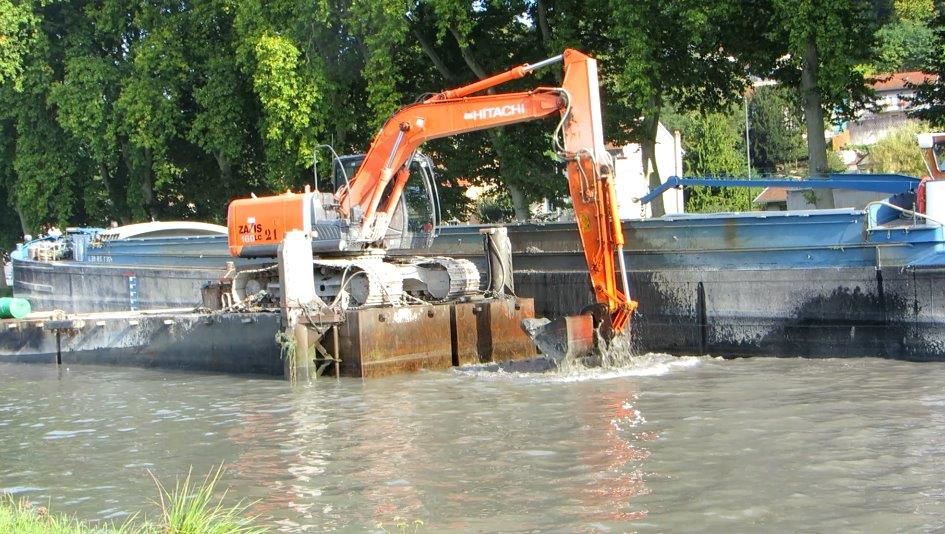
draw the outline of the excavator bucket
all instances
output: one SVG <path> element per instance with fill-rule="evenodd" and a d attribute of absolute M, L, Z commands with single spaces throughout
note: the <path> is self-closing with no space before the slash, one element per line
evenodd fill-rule
<path fill-rule="evenodd" d="M 604 305 L 592 304 L 584 309 L 581 314 L 561 317 L 553 320 L 544 318 L 536 319 L 523 319 L 522 328 L 536 345 L 544 357 L 559 366 L 566 361 L 577 361 L 589 362 L 600 356 L 615 334 L 610 315 Z"/>
<path fill-rule="evenodd" d="M 583 359 L 594 354 L 597 348 L 597 338 L 593 323 L 593 318 L 589 315 L 564 316 L 553 320 L 545 319 L 526 319 L 522 321 L 522 327 L 536 345 L 541 352 L 543 357 L 550 360 L 559 366 L 564 362 Z"/>

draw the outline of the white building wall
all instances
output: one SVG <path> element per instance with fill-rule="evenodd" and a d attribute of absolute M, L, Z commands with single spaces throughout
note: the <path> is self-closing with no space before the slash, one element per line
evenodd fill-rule
<path fill-rule="evenodd" d="M 614 157 L 615 182 L 621 219 L 636 218 L 648 218 L 652 216 L 651 204 L 641 207 L 640 203 L 633 200 L 648 193 L 650 189 L 643 167 L 642 149 L 639 144 L 629 144 L 619 149 L 610 151 Z M 657 168 L 661 183 L 665 183 L 669 176 L 682 176 L 682 151 L 680 138 L 669 131 L 661 124 L 657 132 L 656 154 Z M 684 213 L 684 194 L 682 189 L 670 189 L 662 194 L 666 214 Z"/>

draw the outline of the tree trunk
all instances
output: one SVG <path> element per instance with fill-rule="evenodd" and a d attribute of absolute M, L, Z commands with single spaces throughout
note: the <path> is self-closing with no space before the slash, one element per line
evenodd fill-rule
<path fill-rule="evenodd" d="M 538 25 L 540 32 L 542 45 L 546 53 L 552 53 L 553 39 L 547 15 L 547 10 L 542 0 L 537 0 L 536 5 L 538 20 Z M 561 69 L 553 69 L 556 82 L 560 85 L 563 78 L 563 74 Z"/>
<path fill-rule="evenodd" d="M 487 130 L 499 163 L 500 179 L 509 189 L 516 220 L 520 221 L 527 220 L 530 214 L 525 194 L 522 190 L 508 181 L 507 176 L 501 175 L 503 167 L 502 162 L 508 161 L 503 144 L 503 138 L 504 128 L 498 127 Z M 475 57 L 469 47 L 463 44 L 458 30 L 451 26 L 449 30 L 459 46 L 461 54 L 468 68 L 480 79 L 488 78 L 488 74 Z M 495 94 L 495 88 L 487 89 L 487 94 Z"/>
<path fill-rule="evenodd" d="M 145 212 L 151 220 L 155 219 L 153 196 L 153 158 L 151 149 L 144 149 L 145 159 L 140 187 Z"/>
<path fill-rule="evenodd" d="M 436 51 L 433 46 L 411 19 L 407 18 L 410 27 L 421 49 L 434 65 L 437 70 L 446 81 L 451 83 L 455 81 L 456 77 Z"/>
<path fill-rule="evenodd" d="M 514 210 L 514 217 L 516 221 L 524 221 L 528 219 L 530 215 L 530 211 L 524 193 L 516 186 L 509 184 L 508 187 Z"/>
<path fill-rule="evenodd" d="M 17 207 L 15 210 L 18 216 L 20 223 L 22 232 L 25 237 L 29 232 L 29 226 L 26 218 L 21 209 Z"/>
<path fill-rule="evenodd" d="M 233 174 L 232 169 L 232 161 L 220 151 L 216 151 L 213 153 L 217 162 L 220 173 L 220 181 L 224 188 L 228 190 L 232 182 L 232 178 Z"/>
<path fill-rule="evenodd" d="M 115 184 L 115 192 L 109 195 L 114 195 L 116 212 L 115 217 L 121 225 L 125 225 L 130 224 L 133 220 L 132 212 L 129 203 L 128 184 L 130 183 L 132 170 L 131 163 L 131 159 L 128 153 L 129 148 L 125 143 L 121 143 L 119 160 L 116 164 L 115 170 L 113 176 Z"/>
<path fill-rule="evenodd" d="M 127 208 L 126 195 L 124 189 L 119 186 L 121 178 L 117 169 L 115 175 L 112 174 L 107 163 L 103 161 L 99 163 L 99 171 L 105 186 L 105 189 L 114 206 L 113 216 L 124 224 L 129 220 Z"/>
<path fill-rule="evenodd" d="M 458 29 L 454 26 L 450 26 L 449 30 L 459 47 L 461 55 L 467 65 L 479 79 L 484 79 L 488 77 L 488 74 L 482 67 L 473 55 L 472 52 L 466 44 L 464 44 Z M 487 91 L 491 94 L 494 93 L 494 88 Z"/>
<path fill-rule="evenodd" d="M 648 185 L 652 189 L 660 186 L 661 182 L 656 157 L 656 140 L 659 128 L 660 110 L 659 102 L 661 100 L 659 96 L 653 96 L 648 103 L 648 110 L 644 116 L 642 126 L 641 153 L 644 173 L 647 178 Z M 661 194 L 650 203 L 652 217 L 659 217 L 665 214 L 665 208 Z"/>
<path fill-rule="evenodd" d="M 803 67 L 801 75 L 801 93 L 804 110 L 808 145 L 809 165 L 809 172 L 812 176 L 827 173 L 826 141 L 824 131 L 824 114 L 821 95 L 818 88 L 818 75 L 819 53 L 814 36 L 810 35 L 806 40 L 803 57 Z"/>

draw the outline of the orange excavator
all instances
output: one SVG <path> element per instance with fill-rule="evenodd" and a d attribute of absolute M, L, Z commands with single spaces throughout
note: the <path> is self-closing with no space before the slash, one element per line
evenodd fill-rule
<path fill-rule="evenodd" d="M 527 64 L 462 87 L 438 93 L 400 110 L 385 123 L 353 176 L 345 179 L 336 193 L 306 192 L 237 200 L 230 204 L 228 216 L 230 252 L 238 257 L 273 257 L 288 230 L 302 230 L 311 239 L 315 261 L 316 286 L 324 299 L 336 301 L 341 295 L 354 305 L 397 305 L 405 296 L 443 301 L 478 292 L 479 276 L 475 266 L 465 260 L 440 257 L 431 258 L 393 259 L 383 255 L 393 226 L 404 226 L 402 214 L 403 196 L 421 145 L 429 140 L 554 116 L 560 117 L 554 136 L 556 153 L 565 163 L 573 207 L 597 304 L 590 308 L 598 323 L 605 323 L 614 334 L 624 331 L 637 304 L 627 297 L 628 284 L 622 249 L 624 239 L 618 214 L 612 162 L 604 146 L 596 59 L 569 48 L 563 54 L 531 65 Z M 561 87 L 540 87 L 522 92 L 480 94 L 510 80 L 522 78 L 538 69 L 562 61 L 564 73 Z M 256 275 L 239 284 L 245 293 L 274 284 Z"/>

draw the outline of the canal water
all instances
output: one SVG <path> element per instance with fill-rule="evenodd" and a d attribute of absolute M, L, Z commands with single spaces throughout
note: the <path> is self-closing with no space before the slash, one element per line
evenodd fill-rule
<path fill-rule="evenodd" d="M 873 359 L 715 359 L 645 355 L 620 369 L 543 373 L 479 367 L 366 381 L 323 379 L 312 385 L 292 387 L 278 380 L 87 366 L 0 365 L 0 488 L 87 520 L 121 520 L 134 511 L 154 514 L 155 487 L 149 473 L 168 484 L 191 469 L 202 475 L 223 462 L 229 502 L 245 498 L 258 522 L 279 531 L 396 531 L 422 520 L 420 531 L 719 532 L 748 531 L 916 531 L 941 529 L 945 519 L 945 364 L 896 362 Z"/>

